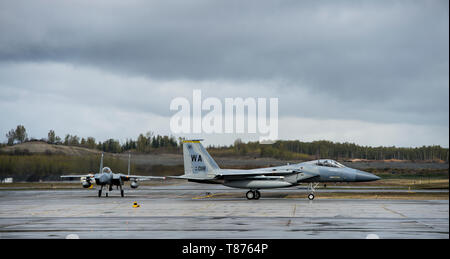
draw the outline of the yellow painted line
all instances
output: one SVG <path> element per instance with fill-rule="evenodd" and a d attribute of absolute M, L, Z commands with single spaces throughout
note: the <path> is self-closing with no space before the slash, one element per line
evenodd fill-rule
<path fill-rule="evenodd" d="M 200 143 L 200 141 L 184 140 L 183 139 L 183 143 Z"/>
<path fill-rule="evenodd" d="M 194 197 L 191 199 L 197 199 L 210 198 L 214 196 L 213 194 L 209 194 L 211 195 L 201 196 Z"/>

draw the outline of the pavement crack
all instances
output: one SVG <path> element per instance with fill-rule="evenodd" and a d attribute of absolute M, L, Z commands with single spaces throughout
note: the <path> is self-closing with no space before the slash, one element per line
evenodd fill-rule
<path fill-rule="evenodd" d="M 292 216 L 290 217 L 295 217 L 296 209 L 296 204 L 294 204 L 292 211 Z M 290 226 L 292 220 L 290 219 L 289 219 L 286 225 L 286 226 Z"/>
<path fill-rule="evenodd" d="M 384 204 L 382 207 L 386 210 L 390 212 L 398 215 L 404 218 L 406 218 L 408 217 L 400 213 L 390 209 L 386 208 Z"/>

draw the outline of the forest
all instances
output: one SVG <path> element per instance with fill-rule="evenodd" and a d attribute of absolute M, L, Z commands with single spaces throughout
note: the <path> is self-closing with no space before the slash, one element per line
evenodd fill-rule
<path fill-rule="evenodd" d="M 80 137 L 68 134 L 63 139 L 57 136 L 53 130 L 49 130 L 47 138 L 36 139 L 28 137 L 24 125 L 18 125 L 16 129 L 10 130 L 6 135 L 8 139 L 8 143 L 1 143 L 0 150 L 0 178 L 14 177 L 15 181 L 49 181 L 60 180 L 59 176 L 65 174 L 77 174 L 96 173 L 99 169 L 99 156 L 94 154 L 88 155 L 72 155 L 48 152 L 38 153 L 33 153 L 25 149 L 16 149 L 12 152 L 7 152 L 3 147 L 30 142 L 40 141 L 53 145 L 73 146 L 111 153 L 111 155 L 105 156 L 105 163 L 115 171 L 125 173 L 127 169 L 127 156 L 119 155 L 125 152 L 130 152 L 138 154 L 181 154 L 181 147 L 182 139 L 171 136 L 154 135 L 151 131 L 140 135 L 134 140 L 130 138 L 123 143 L 114 139 L 109 139 L 105 141 L 97 141 L 92 137 Z M 261 144 L 257 142 L 244 142 L 238 139 L 232 145 L 224 146 L 208 146 L 207 148 L 213 157 L 231 157 L 238 159 L 270 158 L 293 161 L 305 161 L 324 158 L 329 158 L 341 161 L 346 161 L 358 159 L 370 161 L 384 160 L 411 161 L 420 163 L 427 162 L 448 163 L 449 149 L 438 146 L 406 147 L 377 147 L 363 146 L 352 143 L 342 143 L 323 140 L 308 142 L 304 142 L 297 140 L 279 140 L 272 144 Z M 183 173 L 183 164 L 163 165 L 132 164 L 131 171 L 142 173 L 146 175 L 176 175 Z"/>
<path fill-rule="evenodd" d="M 344 143 L 321 140 L 309 142 L 305 142 L 298 140 L 279 140 L 272 144 L 261 144 L 258 142 L 247 142 L 237 139 L 232 145 L 224 146 L 207 146 L 208 150 L 215 155 L 231 156 L 274 157 L 272 158 L 291 160 L 304 160 L 325 158 L 329 158 L 337 160 L 360 159 L 371 160 L 396 160 L 448 162 L 449 156 L 449 149 L 436 145 L 417 147 L 409 147 L 381 146 L 375 147 L 358 145 L 354 143 Z M 47 138 L 35 139 L 28 139 L 25 127 L 19 124 L 16 129 L 11 129 L 6 135 L 8 141 L 1 146 L 12 145 L 29 141 L 43 141 L 51 144 L 83 147 L 113 153 L 122 153 L 128 151 L 143 153 L 165 152 L 172 153 L 179 153 L 182 141 L 182 137 L 177 139 L 173 136 L 166 136 L 156 135 L 150 131 L 144 134 L 140 134 L 136 139 L 129 138 L 123 143 L 112 138 L 102 141 L 96 142 L 95 138 L 91 137 L 81 137 L 74 135 L 66 134 L 63 140 L 52 130 L 49 131 Z"/>

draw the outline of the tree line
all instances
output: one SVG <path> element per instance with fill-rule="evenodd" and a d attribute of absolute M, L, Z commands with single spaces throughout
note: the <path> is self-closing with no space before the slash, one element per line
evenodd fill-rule
<path fill-rule="evenodd" d="M 209 147 L 209 149 L 218 154 L 236 154 L 263 157 L 273 157 L 283 159 L 298 159 L 302 160 L 328 158 L 337 160 L 354 159 L 381 160 L 388 160 L 392 159 L 399 160 L 426 161 L 431 161 L 436 160 L 448 162 L 449 158 L 449 149 L 437 145 L 417 147 L 397 147 L 393 146 L 389 147 L 380 146 L 378 147 L 362 146 L 346 142 L 342 143 L 323 140 L 310 142 L 304 142 L 296 140 L 282 141 L 277 141 L 273 144 L 269 145 L 256 142 L 243 143 L 239 138 L 232 146 L 214 147 Z"/>
<path fill-rule="evenodd" d="M 130 150 L 135 150 L 139 152 L 146 153 L 152 152 L 154 150 L 158 149 L 175 150 L 179 145 L 176 139 L 172 136 L 167 136 L 155 135 L 151 132 L 147 132 L 146 134 L 140 134 L 136 140 L 131 139 L 127 139 L 122 145 L 119 140 L 111 139 L 102 142 L 100 141 L 96 143 L 94 137 L 83 138 L 79 139 L 76 135 L 67 134 L 64 140 L 65 141 L 61 143 L 55 142 L 47 142 L 50 144 L 61 144 L 71 146 L 77 146 L 84 147 L 92 149 L 97 149 L 106 152 L 115 153 L 119 153 Z"/>
<path fill-rule="evenodd" d="M 28 139 L 25 127 L 23 125 L 19 125 L 15 128 L 17 129 L 12 129 L 6 134 L 7 140 L 7 145 L 12 145 L 15 143 L 22 143 L 28 140 Z"/>
<path fill-rule="evenodd" d="M 60 175 L 71 174 L 78 174 L 97 173 L 99 170 L 99 163 L 100 159 L 98 155 L 92 155 L 72 156 L 56 154 L 57 155 L 36 154 L 29 156 L 12 155 L 0 154 L 0 178 L 13 177 L 15 181 L 37 181 L 41 180 L 46 181 L 56 181 L 61 180 Z M 115 172 L 127 173 L 127 161 L 117 156 L 104 156 L 104 164 L 114 169 Z M 132 162 L 130 171 L 135 172 L 136 168 Z"/>
<path fill-rule="evenodd" d="M 152 132 L 148 132 L 145 134 L 140 134 L 136 140 L 128 139 L 122 145 L 119 140 L 113 139 L 108 139 L 102 142 L 100 141 L 96 142 L 94 137 L 80 137 L 76 135 L 66 134 L 64 138 L 58 137 L 53 129 L 48 131 L 47 138 L 35 139 L 29 139 L 27 135 L 25 127 L 22 125 L 18 125 L 16 129 L 12 129 L 6 134 L 7 140 L 6 145 L 11 145 L 18 144 L 30 141 L 42 141 L 51 144 L 82 147 L 99 150 L 112 153 L 119 153 L 130 150 L 135 150 L 139 152 L 148 153 L 156 149 L 165 149 L 169 151 L 177 149 L 179 145 L 179 141 L 172 136 L 166 136 L 156 135 Z"/>
<path fill-rule="evenodd" d="M 342 143 L 323 140 L 310 142 L 304 142 L 297 140 L 280 140 L 270 145 L 257 142 L 249 142 L 245 143 L 238 139 L 232 145 L 226 146 L 211 146 L 207 148 L 215 155 L 245 155 L 259 157 L 272 157 L 282 159 L 290 159 L 305 160 L 312 159 L 329 158 L 337 160 L 354 159 L 381 160 L 391 160 L 389 159 L 420 161 L 427 161 L 438 160 L 448 162 L 449 158 L 449 149 L 437 145 L 417 147 L 387 147 L 381 146 L 377 147 L 363 146 L 346 142 Z M 45 141 L 50 144 L 55 144 L 71 146 L 76 146 L 100 150 L 105 152 L 118 153 L 130 150 L 135 150 L 138 152 L 147 153 L 158 150 L 164 150 L 168 152 L 180 152 L 181 138 L 176 139 L 174 136 L 166 136 L 156 135 L 150 131 L 144 134 L 140 134 L 136 140 L 132 139 L 128 139 L 122 144 L 117 140 L 113 139 L 109 139 L 103 142 L 99 141 L 97 143 L 94 137 L 81 138 L 76 135 L 65 134 L 64 140 L 56 135 L 54 130 L 49 130 L 47 138 L 40 141 Z M 26 130 L 23 125 L 18 125 L 15 129 L 11 129 L 6 135 L 8 140 L 6 145 L 11 145 L 33 140 L 28 139 Z"/>
<path fill-rule="evenodd" d="M 281 143 L 276 143 L 280 148 L 294 152 L 298 152 L 316 156 L 320 158 L 327 157 L 338 159 L 352 159 L 383 160 L 388 160 L 392 159 L 399 160 L 439 160 L 448 161 L 449 149 L 447 148 L 443 148 L 437 145 L 417 147 L 413 148 L 409 147 L 398 147 L 392 146 L 388 147 L 380 146 L 376 147 L 364 146 L 360 146 L 353 143 L 336 143 L 323 140 L 308 143 L 297 141 L 288 141 Z"/>

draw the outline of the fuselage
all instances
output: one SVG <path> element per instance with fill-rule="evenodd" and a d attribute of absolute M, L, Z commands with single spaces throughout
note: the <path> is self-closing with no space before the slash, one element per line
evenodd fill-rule
<path fill-rule="evenodd" d="M 334 160 L 328 159 L 322 159 L 294 164 L 289 164 L 281 166 L 246 170 L 232 169 L 221 169 L 200 142 L 202 140 L 183 140 L 184 175 L 178 176 L 174 176 L 171 178 L 184 179 L 193 182 L 211 184 L 222 184 L 229 187 L 236 188 L 249 189 L 245 196 L 250 200 L 257 199 L 261 197 L 260 189 L 265 189 L 289 187 L 305 183 L 309 185 L 308 189 L 310 192 L 307 199 L 313 200 L 315 188 L 320 182 L 357 182 L 374 181 L 381 178 L 367 172 L 347 167 Z"/>
<path fill-rule="evenodd" d="M 113 184 L 113 173 L 111 169 L 107 167 L 104 167 L 100 173 L 94 175 L 95 181 L 97 185 L 109 185 Z"/>
<path fill-rule="evenodd" d="M 217 173 L 226 172 L 228 176 L 220 179 L 198 179 L 200 180 L 190 179 L 189 181 L 195 182 L 217 184 L 222 184 L 229 187 L 248 189 L 259 189 L 280 188 L 294 186 L 304 183 L 335 182 L 363 182 L 379 180 L 379 177 L 367 172 L 347 167 L 333 160 L 327 160 L 316 160 L 295 164 L 257 169 L 244 170 L 228 169 L 219 169 Z M 249 176 L 244 178 L 240 175 L 250 171 L 258 172 L 262 175 L 254 176 Z M 270 176 L 264 175 L 264 172 L 270 173 Z M 286 171 L 292 171 L 286 175 Z M 279 175 L 276 174 L 279 170 Z"/>

